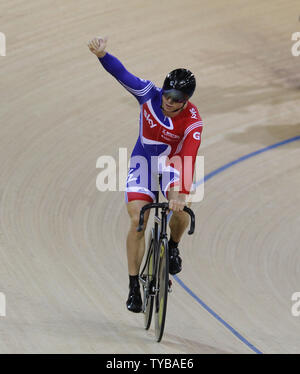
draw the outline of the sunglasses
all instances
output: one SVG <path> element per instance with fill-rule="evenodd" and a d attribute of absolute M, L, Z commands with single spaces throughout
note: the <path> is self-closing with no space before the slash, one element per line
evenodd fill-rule
<path fill-rule="evenodd" d="M 169 90 L 163 91 L 163 96 L 167 99 L 171 99 L 173 102 L 178 103 L 183 103 L 187 101 L 188 99 L 186 95 L 185 95 L 180 91 L 173 89 L 171 90 Z"/>

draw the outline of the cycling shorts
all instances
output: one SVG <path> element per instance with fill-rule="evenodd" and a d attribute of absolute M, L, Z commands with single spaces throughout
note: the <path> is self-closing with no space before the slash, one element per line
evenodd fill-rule
<path fill-rule="evenodd" d="M 150 202 L 155 202 L 160 189 L 167 200 L 169 186 L 180 179 L 178 171 L 171 167 L 165 167 L 164 156 L 160 155 L 160 156 L 151 155 L 147 154 L 139 138 L 136 143 L 131 155 L 128 175 L 126 185 L 125 195 L 126 203 L 136 200 L 142 200 Z M 160 174 L 161 178 L 157 179 Z"/>

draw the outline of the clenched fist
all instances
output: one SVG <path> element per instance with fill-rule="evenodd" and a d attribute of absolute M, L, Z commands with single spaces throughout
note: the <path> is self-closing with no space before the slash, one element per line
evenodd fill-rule
<path fill-rule="evenodd" d="M 108 38 L 106 37 L 97 37 L 88 42 L 88 46 L 91 52 L 95 54 L 96 56 L 100 58 L 104 57 L 106 53 L 105 50 L 107 43 Z"/>
<path fill-rule="evenodd" d="M 169 209 L 175 211 L 173 212 L 178 212 L 183 211 L 186 201 L 186 196 L 185 194 L 181 194 L 177 191 L 173 191 L 175 190 L 171 188 L 168 194 L 169 205 Z"/>

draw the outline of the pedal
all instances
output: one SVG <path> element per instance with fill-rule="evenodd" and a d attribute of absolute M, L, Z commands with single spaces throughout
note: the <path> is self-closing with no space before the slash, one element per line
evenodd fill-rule
<path fill-rule="evenodd" d="M 172 291 L 172 282 L 169 278 L 168 287 L 168 292 L 171 293 Z"/>

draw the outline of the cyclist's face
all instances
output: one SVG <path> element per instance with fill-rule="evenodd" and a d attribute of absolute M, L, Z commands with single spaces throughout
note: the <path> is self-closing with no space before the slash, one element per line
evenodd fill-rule
<path fill-rule="evenodd" d="M 164 112 L 168 113 L 172 113 L 176 114 L 176 112 L 173 112 L 181 108 L 185 104 L 181 102 L 176 102 L 171 99 L 173 98 L 168 98 L 163 95 L 162 96 L 162 107 L 164 111 Z"/>

